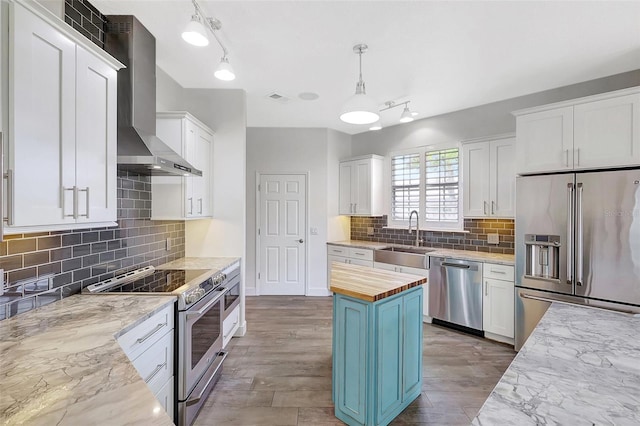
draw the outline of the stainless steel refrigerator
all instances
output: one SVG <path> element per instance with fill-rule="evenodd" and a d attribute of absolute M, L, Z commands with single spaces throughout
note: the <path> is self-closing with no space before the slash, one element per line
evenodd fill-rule
<path fill-rule="evenodd" d="M 515 349 L 519 350 L 551 303 L 557 301 L 587 305 L 630 313 L 640 313 L 640 170 L 619 170 L 517 177 L 516 185 L 516 288 Z"/>

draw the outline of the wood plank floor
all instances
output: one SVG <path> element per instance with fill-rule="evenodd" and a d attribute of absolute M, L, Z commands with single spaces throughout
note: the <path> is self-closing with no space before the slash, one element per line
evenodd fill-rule
<path fill-rule="evenodd" d="M 247 336 L 231 339 L 230 354 L 225 362 L 223 376 L 204 406 L 195 424 L 200 426 L 227 425 L 337 425 L 344 424 L 334 417 L 331 396 L 331 360 L 332 298 L 326 297 L 261 296 L 246 298 Z M 468 425 L 515 355 L 512 348 L 486 340 L 429 324 L 424 324 L 423 392 L 420 397 L 390 424 L 395 425 Z"/>

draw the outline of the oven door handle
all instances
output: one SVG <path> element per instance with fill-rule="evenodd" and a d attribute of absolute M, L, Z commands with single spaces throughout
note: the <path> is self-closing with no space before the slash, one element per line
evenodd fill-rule
<path fill-rule="evenodd" d="M 186 406 L 190 406 L 198 403 L 202 399 L 212 380 L 214 380 L 218 371 L 222 366 L 224 361 L 229 353 L 225 351 L 222 351 L 217 354 L 217 358 L 221 357 L 220 361 L 214 361 L 218 364 L 215 368 L 214 372 L 203 386 L 198 386 L 195 390 L 194 388 L 193 394 L 197 394 L 192 398 L 190 398 L 185 401 Z"/>
<path fill-rule="evenodd" d="M 192 311 L 194 312 L 188 311 L 186 313 L 187 317 L 197 316 L 201 316 L 205 313 L 216 303 L 225 295 L 224 289 L 222 289 L 222 292 L 204 306 L 197 311 Z"/>

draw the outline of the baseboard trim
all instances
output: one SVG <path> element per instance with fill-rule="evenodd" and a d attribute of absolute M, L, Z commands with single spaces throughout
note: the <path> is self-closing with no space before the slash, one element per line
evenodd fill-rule
<path fill-rule="evenodd" d="M 496 341 L 502 343 L 508 344 L 509 345 L 514 346 L 514 339 L 512 338 L 507 337 L 488 332 L 485 331 L 485 338 Z"/>
<path fill-rule="evenodd" d="M 238 328 L 234 334 L 234 337 L 241 337 L 245 336 L 247 329 L 247 324 L 245 320 Z"/>
<path fill-rule="evenodd" d="M 326 289 L 317 288 L 315 289 L 308 289 L 306 296 L 315 297 L 324 297 L 332 295 L 330 291 Z"/>
<path fill-rule="evenodd" d="M 256 288 L 254 287 L 245 287 L 245 296 L 256 296 Z"/>

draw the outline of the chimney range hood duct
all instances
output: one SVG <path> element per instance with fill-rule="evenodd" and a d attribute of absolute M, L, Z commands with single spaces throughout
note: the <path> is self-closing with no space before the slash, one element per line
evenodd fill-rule
<path fill-rule="evenodd" d="M 118 169 L 126 170 L 145 175 L 172 176 L 182 176 L 189 175 L 202 176 L 202 172 L 191 165 L 156 136 L 156 66 L 155 37 L 132 15 L 109 15 L 107 19 L 107 30 L 105 34 L 105 50 L 126 66 L 118 72 L 118 115 L 117 155 Z"/>

